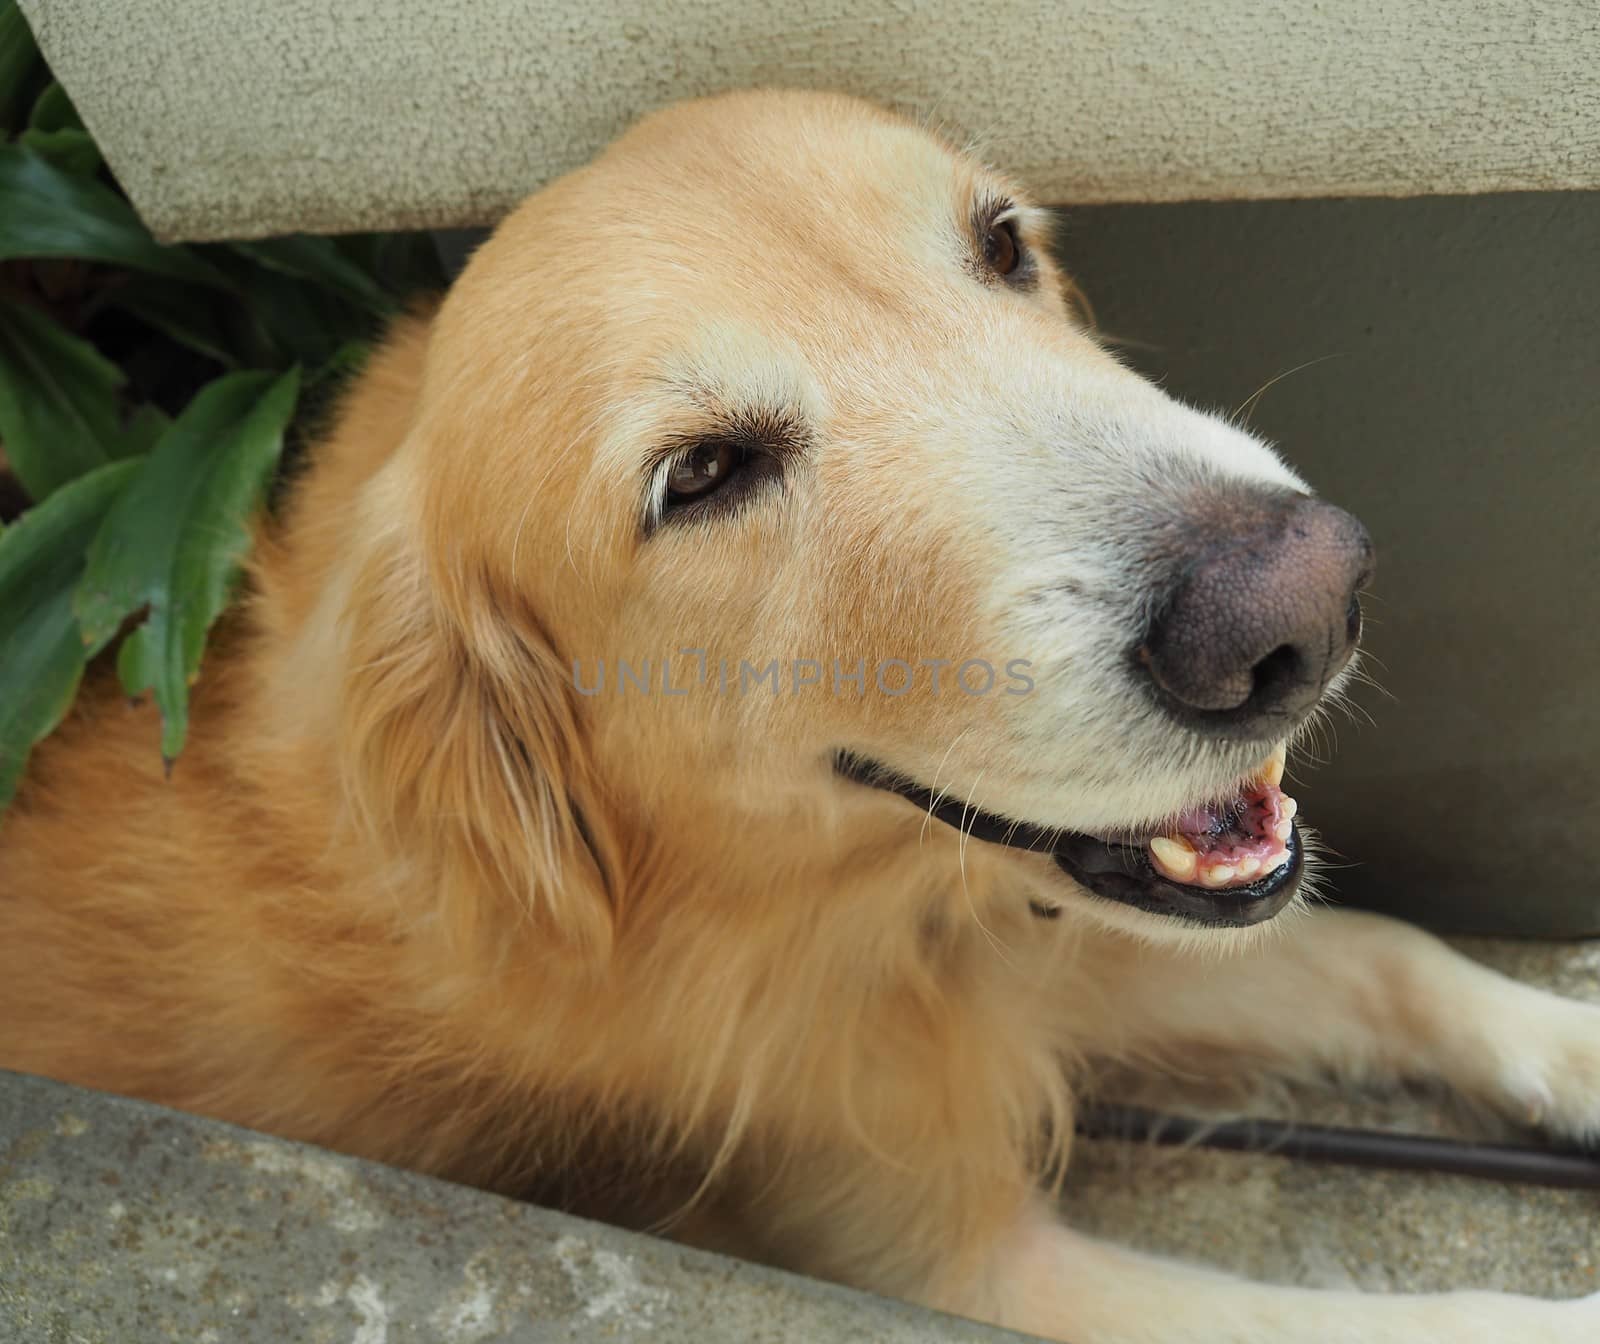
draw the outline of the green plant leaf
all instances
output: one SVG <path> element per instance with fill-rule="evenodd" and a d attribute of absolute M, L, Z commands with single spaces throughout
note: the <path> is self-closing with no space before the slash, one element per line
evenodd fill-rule
<path fill-rule="evenodd" d="M 12 0 L 0 0 L 0 130 L 13 125 L 12 118 L 30 75 L 39 59 L 39 53 L 28 24 Z"/>
<path fill-rule="evenodd" d="M 172 423 L 170 418 L 156 406 L 145 405 L 137 408 L 130 417 L 115 450 L 117 456 L 121 458 L 143 456 L 151 452 Z"/>
<path fill-rule="evenodd" d="M 327 423 L 341 395 L 349 385 L 352 378 L 365 366 L 371 355 L 372 344 L 362 341 L 347 341 L 320 365 L 305 370 L 298 413 L 301 424 L 314 426 Z"/>
<path fill-rule="evenodd" d="M 369 339 L 381 323 L 370 311 L 323 287 L 265 267 L 230 244 L 205 248 L 206 259 L 226 275 L 241 300 L 228 308 L 239 321 L 230 348 L 238 349 L 246 366 L 284 368 L 297 363 L 312 369 L 329 359 L 347 341 Z"/>
<path fill-rule="evenodd" d="M 351 377 L 364 366 L 372 354 L 372 344 L 366 341 L 353 340 L 342 343 L 327 360 L 307 377 L 305 386 L 308 391 L 314 388 L 320 393 L 338 393 Z"/>
<path fill-rule="evenodd" d="M 185 347 L 219 363 L 225 368 L 236 368 L 239 362 L 231 348 L 232 342 L 218 314 L 218 305 L 228 301 L 211 289 L 146 276 L 130 275 L 120 284 L 105 291 L 103 297 L 105 305 L 128 313 Z"/>
<path fill-rule="evenodd" d="M 28 129 L 17 139 L 19 143 L 64 172 L 75 176 L 93 178 L 103 162 L 98 147 L 87 131 L 64 128 L 50 131 Z"/>
<path fill-rule="evenodd" d="M 433 235 L 425 230 L 341 235 L 332 240 L 345 256 L 371 276 L 389 293 L 403 301 L 417 294 L 443 291 L 447 287 L 448 279 Z"/>
<path fill-rule="evenodd" d="M 145 610 L 145 621 L 128 635 L 119 651 L 118 670 L 130 695 L 153 689 L 163 722 L 161 752 L 169 763 L 180 754 L 188 729 L 188 689 L 197 675 L 208 629 L 226 604 L 251 541 L 248 523 L 276 464 L 298 397 L 298 370 L 286 374 L 236 373 L 219 378 L 202 390 L 164 434 L 138 474 L 107 515 L 90 548 L 87 567 L 73 604 L 91 654 L 105 648 L 126 618 Z"/>
<path fill-rule="evenodd" d="M 26 130 L 18 137 L 19 142 L 66 172 L 83 177 L 94 177 L 103 162 L 101 154 L 59 81 L 51 81 L 34 102 Z"/>
<path fill-rule="evenodd" d="M 68 173 L 25 145 L 0 145 L 0 259 L 66 257 L 106 263 L 196 284 L 226 287 L 227 281 L 218 270 L 185 248 L 157 244 L 124 199 L 100 182 Z"/>
<path fill-rule="evenodd" d="M 233 250 L 270 270 L 310 282 L 377 315 L 385 315 L 395 310 L 395 300 L 371 275 L 342 253 L 332 239 L 307 235 L 293 235 L 273 239 L 229 244 Z"/>
<path fill-rule="evenodd" d="M 73 104 L 59 81 L 52 80 L 35 100 L 28 123 L 30 129 L 45 132 L 68 130 L 82 131 L 86 129 Z"/>
<path fill-rule="evenodd" d="M 32 508 L 0 534 L 0 732 L 0 808 L 12 799 L 32 747 L 60 723 L 74 697 L 88 658 L 72 606 L 74 591 L 84 570 L 86 551 L 114 500 L 140 467 L 135 461 L 104 466 L 57 491 L 48 501 Z"/>
<path fill-rule="evenodd" d="M 40 504 L 58 487 L 111 460 L 122 433 L 117 394 L 125 381 L 123 373 L 88 344 L 64 330 L 49 316 L 18 303 L 0 300 L 0 440 L 4 441 L 13 470 L 32 499 Z"/>

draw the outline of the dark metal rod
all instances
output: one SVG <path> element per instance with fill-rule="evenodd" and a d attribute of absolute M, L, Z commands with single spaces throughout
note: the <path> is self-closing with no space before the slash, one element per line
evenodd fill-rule
<path fill-rule="evenodd" d="M 1563 1188 L 1600 1190 L 1600 1157 L 1582 1152 L 1466 1141 L 1403 1133 L 1301 1124 L 1259 1119 L 1213 1123 L 1136 1108 L 1106 1105 L 1089 1108 L 1079 1116 L 1075 1130 L 1084 1137 L 1121 1139 L 1275 1155 L 1318 1162 L 1372 1168 L 1445 1173 L 1467 1177 Z"/>

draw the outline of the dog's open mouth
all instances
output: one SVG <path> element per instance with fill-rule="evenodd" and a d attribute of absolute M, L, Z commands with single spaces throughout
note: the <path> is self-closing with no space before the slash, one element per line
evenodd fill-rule
<path fill-rule="evenodd" d="M 1243 783 L 1233 798 L 1191 808 L 1151 835 L 1095 836 L 1020 822 L 973 809 L 959 798 L 938 794 L 858 755 L 842 752 L 835 757 L 836 770 L 853 780 L 898 794 L 925 811 L 977 839 L 1050 855 L 1064 872 L 1094 895 L 1151 912 L 1211 926 L 1243 926 L 1269 919 L 1287 905 L 1297 891 L 1304 868 L 1303 849 L 1295 823 L 1296 801 L 1281 791 L 1285 752 L 1281 746 Z"/>

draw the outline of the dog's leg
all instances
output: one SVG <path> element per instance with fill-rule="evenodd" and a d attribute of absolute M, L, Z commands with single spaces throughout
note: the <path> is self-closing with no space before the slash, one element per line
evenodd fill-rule
<path fill-rule="evenodd" d="M 1080 1344 L 1428 1344 L 1590 1344 L 1600 1337 L 1600 1295 L 1558 1302 L 1480 1292 L 1421 1295 L 1362 1294 L 1256 1284 L 1108 1245 L 1061 1227 L 1041 1209 L 1033 1209 L 1018 1224 L 1013 1235 L 998 1246 L 983 1284 L 964 1299 L 937 1302 L 946 1308 L 1051 1339 Z"/>
<path fill-rule="evenodd" d="M 1230 1055 L 1258 1070 L 1294 1077 L 1328 1075 L 1353 1081 L 1436 1080 L 1521 1122 L 1535 1122 L 1566 1136 L 1600 1135 L 1600 1007 L 1570 1001 L 1514 981 L 1467 959 L 1420 929 L 1381 916 L 1345 910 L 1320 910 L 1301 916 L 1241 952 L 1207 957 L 1132 944 L 1090 949 L 1082 964 L 1098 988 L 1100 1038 L 1129 1058 L 1145 1055 L 1177 1061 L 1197 1055 Z"/>

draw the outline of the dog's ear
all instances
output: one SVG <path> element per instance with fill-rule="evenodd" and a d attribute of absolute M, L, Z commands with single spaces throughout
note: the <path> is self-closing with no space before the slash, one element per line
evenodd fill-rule
<path fill-rule="evenodd" d="M 447 937 L 506 945 L 525 930 L 547 931 L 585 954 L 602 957 L 610 947 L 619 864 L 607 813 L 586 756 L 573 691 L 554 649 L 513 595 L 495 592 L 487 575 L 431 575 L 418 548 L 391 524 L 388 535 L 363 556 L 345 593 L 339 719 L 343 784 L 356 822 L 398 888 L 423 893 Z"/>

